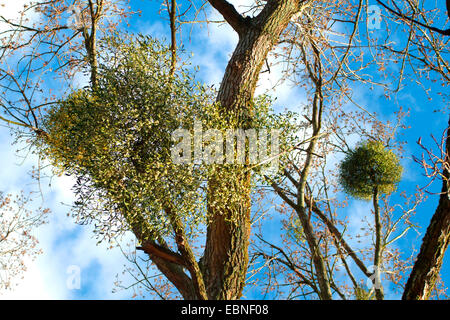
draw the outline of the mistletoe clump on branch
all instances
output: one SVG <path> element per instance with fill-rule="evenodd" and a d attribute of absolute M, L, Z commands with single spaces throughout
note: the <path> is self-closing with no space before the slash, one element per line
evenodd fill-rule
<path fill-rule="evenodd" d="M 105 228 L 110 228 L 112 217 L 126 219 L 118 224 L 128 225 L 141 237 L 157 239 L 169 233 L 173 215 L 195 220 L 193 213 L 201 211 L 201 194 L 198 189 L 204 180 L 199 168 L 191 164 L 180 165 L 174 164 L 171 158 L 172 132 L 179 128 L 192 128 L 193 122 L 210 98 L 204 87 L 197 83 L 189 72 L 180 68 L 174 75 L 170 68 L 171 53 L 169 49 L 161 43 L 149 37 L 140 36 L 136 38 L 110 37 L 102 42 L 104 56 L 98 70 L 98 84 L 94 87 L 75 91 L 48 113 L 44 121 L 47 138 L 41 147 L 57 167 L 66 173 L 72 174 L 78 178 L 75 190 L 78 196 L 77 207 L 82 219 L 94 220 L 98 223 L 99 217 L 107 219 L 102 221 Z"/>
<path fill-rule="evenodd" d="M 345 192 L 357 198 L 366 199 L 372 198 L 375 188 L 377 188 L 379 193 L 385 194 L 389 194 L 393 192 L 401 178 L 402 170 L 398 157 L 390 150 L 386 149 L 381 142 L 375 141 L 367 141 L 359 146 L 354 150 L 347 154 L 340 167 L 339 180 Z"/>

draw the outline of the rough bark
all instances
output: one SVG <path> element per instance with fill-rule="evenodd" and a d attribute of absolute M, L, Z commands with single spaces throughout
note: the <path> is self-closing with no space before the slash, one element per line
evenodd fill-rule
<path fill-rule="evenodd" d="M 176 29 L 176 22 L 177 18 L 176 14 L 177 6 L 176 0 L 171 0 L 170 5 L 170 10 L 168 7 L 170 24 L 171 42 L 171 48 L 170 46 L 171 54 L 171 64 L 170 75 L 174 77 L 176 67 L 177 53 Z"/>
<path fill-rule="evenodd" d="M 443 174 L 443 181 L 441 193 L 438 206 L 433 216 L 425 234 L 418 256 L 404 290 L 402 300 L 425 300 L 429 298 L 434 287 L 440 271 L 444 257 L 445 252 L 448 246 L 450 239 L 450 213 L 449 172 L 444 165 Z M 448 127 L 445 147 L 446 155 L 444 160 L 447 166 L 449 162 L 450 146 L 450 118 Z"/>
<path fill-rule="evenodd" d="M 250 191 L 249 187 L 250 177 L 248 173 L 224 182 L 224 178 L 228 174 L 222 169 L 218 169 L 216 174 L 208 181 L 208 215 L 211 220 L 207 229 L 207 237 L 205 250 L 201 265 L 207 291 L 209 299 L 237 299 L 241 297 L 246 275 L 248 262 L 248 249 L 250 230 Z M 261 68 L 268 54 L 295 13 L 299 11 L 300 1 L 285 0 L 283 1 L 268 1 L 261 13 L 253 18 L 242 18 L 230 4 L 225 1 L 210 1 L 213 6 L 220 11 L 224 17 L 239 34 L 239 41 L 228 64 L 218 93 L 217 100 L 225 117 L 232 117 L 239 120 L 244 129 L 251 120 L 252 112 L 252 102 L 256 85 Z M 245 192 L 238 204 L 227 197 L 222 197 L 226 188 L 233 189 L 237 185 L 244 186 Z"/>
<path fill-rule="evenodd" d="M 307 206 L 305 194 L 306 183 L 312 163 L 317 142 L 317 138 L 321 129 L 321 124 L 322 106 L 323 98 L 321 92 L 322 82 L 321 78 L 314 80 L 317 86 L 316 92 L 313 105 L 313 112 L 312 119 L 313 131 L 312 140 L 309 145 L 306 152 L 306 160 L 302 171 L 300 175 L 300 179 L 297 193 L 298 209 L 296 210 L 303 229 L 304 234 L 311 251 L 311 255 L 320 289 L 320 293 L 319 295 L 321 300 L 332 300 L 332 294 L 325 261 L 320 249 L 319 243 L 315 234 L 310 218 L 307 213 Z"/>
<path fill-rule="evenodd" d="M 375 221 L 375 240 L 374 263 L 374 272 L 372 281 L 375 288 L 375 295 L 377 300 L 384 300 L 384 295 L 383 288 L 381 282 L 381 274 L 382 252 L 382 228 L 379 209 L 378 198 L 378 187 L 374 187 L 373 201 Z"/>
<path fill-rule="evenodd" d="M 91 21 L 90 34 L 87 26 L 83 26 L 82 30 L 82 34 L 84 38 L 84 42 L 85 48 L 87 54 L 87 58 L 90 68 L 90 79 L 92 87 L 96 87 L 97 85 L 98 62 L 97 59 L 97 39 L 96 41 L 98 23 L 103 11 L 103 2 L 97 3 L 96 9 L 92 1 L 89 1 L 89 5 L 90 17 Z"/>

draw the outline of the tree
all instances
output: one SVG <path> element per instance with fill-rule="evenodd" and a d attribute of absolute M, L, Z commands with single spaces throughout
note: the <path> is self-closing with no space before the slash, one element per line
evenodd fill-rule
<path fill-rule="evenodd" d="M 149 255 L 157 266 L 176 286 L 184 298 L 206 298 L 205 291 L 198 264 L 190 247 L 186 233 L 186 225 L 194 229 L 201 220 L 203 197 L 199 189 L 205 177 L 200 168 L 193 165 L 178 165 L 171 160 L 172 133 L 181 127 L 189 128 L 195 118 L 199 118 L 201 106 L 209 99 L 200 86 L 198 89 L 189 75 L 181 71 L 172 75 L 170 51 L 154 40 L 142 37 L 135 40 L 115 37 L 107 40 L 102 47 L 106 63 L 98 65 L 96 86 L 91 89 L 74 93 L 57 108 L 52 109 L 45 121 L 44 152 L 64 171 L 78 177 L 77 190 L 80 219 L 94 219 L 107 237 L 114 237 L 114 233 L 130 229 L 139 240 L 141 249 Z M 173 233 L 179 253 L 173 252 L 165 239 Z M 188 268 L 192 280 L 188 280 L 182 268 Z"/>
<path fill-rule="evenodd" d="M 420 250 L 404 291 L 402 299 L 407 300 L 427 300 L 431 295 L 439 278 L 439 272 L 442 266 L 444 255 L 449 243 L 450 225 L 449 192 L 449 173 L 448 169 L 449 161 L 448 157 L 450 150 L 450 133 L 449 135 L 450 122 L 446 132 L 439 147 L 441 151 L 440 157 L 436 156 L 419 142 L 419 143 L 427 152 L 430 158 L 433 170 L 426 175 L 433 180 L 438 176 L 442 181 L 442 188 L 439 197 L 438 205 L 424 236 Z M 426 171 L 429 167 L 424 158 L 421 163 Z"/>
<path fill-rule="evenodd" d="M 434 182 L 436 176 L 441 176 L 442 184 L 438 205 L 425 234 L 420 250 L 404 291 L 402 298 L 406 300 L 429 299 L 438 278 L 445 252 L 448 246 L 450 237 L 450 221 L 448 177 L 448 156 L 449 152 L 448 135 L 448 130 L 446 130 L 446 138 L 442 139 L 441 148 L 442 154 L 437 162 L 442 164 L 440 170 L 434 170 L 432 174 L 427 176 Z M 396 54 L 407 54 L 410 64 L 416 64 L 416 68 L 425 67 L 427 76 L 441 82 L 444 87 L 448 87 L 450 78 L 449 76 L 450 68 L 445 54 L 448 47 L 450 29 L 444 29 L 432 25 L 429 10 L 424 4 L 403 4 L 399 5 L 392 1 L 392 5 L 378 0 L 376 1 L 387 10 L 394 20 L 403 24 L 405 28 L 409 29 L 410 39 L 403 49 L 398 49 L 390 46 L 387 48 Z M 446 14 L 450 17 L 450 3 L 446 0 Z M 438 22 L 443 24 L 444 11 L 440 11 Z M 436 164 L 436 159 L 432 159 L 432 163 Z M 424 168 L 427 169 L 427 165 L 423 162 Z M 428 150 L 428 155 L 433 154 Z"/>
<path fill-rule="evenodd" d="M 371 138 L 364 125 L 370 123 L 375 133 L 394 139 L 390 125 L 382 123 L 351 98 L 351 84 L 379 85 L 388 95 L 397 92 L 389 86 L 387 67 L 394 63 L 402 66 L 398 88 L 403 80 L 405 60 L 412 58 L 442 71 L 443 77 L 448 76 L 448 66 L 439 52 L 443 42 L 431 37 L 430 44 L 424 43 L 425 36 L 416 41 L 413 36 L 418 30 L 446 36 L 446 30 L 429 26 L 426 10 L 406 1 L 394 10 L 379 0 L 393 18 L 411 24 L 407 48 L 414 45 L 424 56 L 392 46 L 389 37 L 379 43 L 361 22 L 367 8 L 363 1 L 320 2 L 284 0 L 256 1 L 244 17 L 226 0 L 209 0 L 209 4 L 220 13 L 239 38 L 212 103 L 203 103 L 211 97 L 205 88 L 196 85 L 179 62 L 177 32 L 185 22 L 182 18 L 195 22 L 199 10 L 190 17 L 186 10 L 180 13 L 180 1 L 163 1 L 168 13 L 171 39 L 170 48 L 162 48 L 147 38 L 132 44 L 110 39 L 109 56 L 102 57 L 102 40 L 118 26 L 109 16 L 124 17 L 130 12 L 115 1 L 105 0 L 69 1 L 53 0 L 34 4 L 24 9 L 25 13 L 36 10 L 43 19 L 32 26 L 25 20 L 15 21 L 1 17 L 7 27 L 1 50 L 4 63 L 0 69 L 2 120 L 13 126 L 22 126 L 24 136 L 30 138 L 65 171 L 78 176 L 79 208 L 85 208 L 84 217 L 101 222 L 97 230 L 101 237 L 104 229 L 131 230 L 139 242 L 138 247 L 144 251 L 167 280 L 187 299 L 237 299 L 242 296 L 249 265 L 249 248 L 252 222 L 251 209 L 255 176 L 249 164 L 224 166 L 214 165 L 205 170 L 200 166 L 175 167 L 170 165 L 168 150 L 172 142 L 148 131 L 156 122 L 164 124 L 164 133 L 193 122 L 188 120 L 197 117 L 209 125 L 211 119 L 224 128 L 253 129 L 261 110 L 255 91 L 259 75 L 268 64 L 269 52 L 286 65 L 283 77 L 308 90 L 308 104 L 303 113 L 308 128 L 305 139 L 294 138 L 287 159 L 283 159 L 282 174 L 275 177 L 262 177 L 266 188 L 269 184 L 295 214 L 292 231 L 296 240 L 306 240 L 312 279 L 305 278 L 303 273 L 296 273 L 322 299 L 332 299 L 335 291 L 342 299 L 346 296 L 333 278 L 334 262 L 338 260 L 345 266 L 347 256 L 351 257 L 367 278 L 373 275 L 344 239 L 333 211 L 331 200 L 325 160 L 328 153 L 348 152 L 346 123 L 353 121 L 360 138 Z M 55 71 L 66 80 L 55 96 L 49 96 L 42 84 L 53 80 L 38 73 Z M 70 77 L 81 69 L 89 74 L 90 88 L 71 93 Z M 201 219 L 206 229 L 205 250 L 196 249 L 189 228 L 196 225 Z M 360 118 L 343 117 L 342 106 L 350 102 L 362 110 Z M 79 7 L 76 25 L 64 23 L 70 15 L 71 4 Z M 361 291 L 351 271 L 346 268 L 356 293 Z M 402 221 L 415 210 L 418 200 L 401 215 Z M 261 238 L 266 249 L 286 251 Z M 344 42 L 332 36 L 337 27 L 343 30 Z M 295 260 L 277 261 L 296 271 Z M 392 223 L 386 233 L 391 236 L 398 224 Z M 146 81 L 150 69 L 156 75 L 151 83 Z M 367 74 L 376 69 L 381 75 L 375 78 Z M 153 104 L 161 105 L 160 111 L 145 107 Z M 11 59 L 19 52 L 25 52 L 22 59 Z M 155 57 L 162 57 L 163 65 L 155 63 Z M 407 13 L 397 11 L 405 7 L 410 9 Z M 187 203 L 186 195 L 196 195 Z M 262 251 L 258 252 L 265 258 L 272 258 Z M 194 9 L 196 1 L 187 1 Z M 385 239 L 386 244 L 398 238 Z M 171 242 L 164 241 L 167 234 Z"/>
<path fill-rule="evenodd" d="M 78 217 L 82 220 L 92 220 L 99 226 L 104 237 L 112 238 L 123 230 L 131 230 L 139 241 L 139 248 L 151 257 L 160 271 L 173 282 L 184 298 L 198 297 L 206 298 L 203 276 L 197 261 L 197 253 L 191 248 L 194 234 L 198 236 L 200 224 L 206 224 L 204 184 L 221 164 L 211 167 L 191 162 L 191 134 L 180 141 L 189 149 L 183 151 L 181 164 L 174 160 L 175 143 L 173 134 L 181 129 L 188 130 L 199 122 L 206 127 L 217 128 L 227 128 L 215 109 L 211 93 L 195 81 L 188 71 L 180 68 L 173 72 L 171 50 L 156 40 L 142 36 L 125 38 L 117 35 L 106 39 L 100 44 L 102 63 L 97 66 L 96 85 L 90 88 L 74 92 L 46 115 L 42 127 L 46 134 L 41 136 L 38 147 L 46 158 L 53 160 L 53 165 L 66 173 L 78 177 L 76 188 Z M 255 99 L 255 115 L 252 128 L 280 127 L 276 116 L 271 120 L 263 98 Z M 176 281 L 184 272 L 179 269 L 169 269 L 157 259 L 164 259 L 188 269 L 193 282 L 191 287 L 183 287 Z M 249 170 L 239 165 L 229 164 L 225 174 L 238 176 Z M 242 201 L 237 190 L 233 189 L 221 195 L 234 202 Z M 283 123 L 283 129 L 288 131 L 288 124 Z M 172 246 L 176 246 L 178 253 L 172 250 Z M 202 137 L 206 140 L 208 130 Z"/>
<path fill-rule="evenodd" d="M 419 77 L 423 75 L 416 71 L 425 67 L 427 79 L 433 77 L 433 81 L 442 80 L 445 88 L 448 84 L 448 64 L 444 56 L 447 52 L 448 38 L 436 36 L 436 34 L 447 36 L 448 30 L 431 26 L 431 11 L 435 8 L 429 8 L 422 4 L 413 4 L 409 2 L 393 1 L 386 3 L 378 1 L 381 6 L 387 10 L 387 15 L 383 16 L 386 22 L 386 31 L 389 35 L 391 26 L 390 19 L 404 27 L 403 32 L 409 35 L 406 42 L 395 42 L 377 47 L 377 39 L 372 37 L 369 30 L 367 36 L 368 44 L 387 52 L 393 53 L 394 61 L 403 61 L 399 76 L 396 76 L 398 83 L 394 92 L 398 91 L 407 77 L 407 65 L 413 77 Z M 404 298 L 415 299 L 421 299 L 428 298 L 432 291 L 440 269 L 444 253 L 448 243 L 448 223 L 446 206 L 441 204 L 447 201 L 447 185 L 445 176 L 447 164 L 447 151 L 445 151 L 445 141 L 440 146 L 441 156 L 436 156 L 427 148 L 428 156 L 432 155 L 430 164 L 422 163 L 427 171 L 427 175 L 433 179 L 437 177 L 442 177 L 443 183 L 440 204 L 425 237 L 421 250 L 404 292 Z M 315 201 L 311 201 L 312 209 L 328 227 L 331 233 L 335 235 L 349 256 L 353 258 L 363 273 L 370 277 L 362 261 L 357 258 L 354 252 L 342 238 L 342 235 L 329 218 L 323 214 L 318 206 L 314 206 Z M 295 274 L 300 277 L 299 283 L 306 283 L 314 289 L 314 283 L 311 283 L 304 273 L 299 273 L 298 263 L 291 261 L 282 260 L 281 263 Z M 278 260 L 277 255 L 286 255 L 286 248 L 275 247 L 271 243 L 271 247 L 279 254 L 266 255 L 269 262 Z M 298 187 L 298 176 L 302 170 L 294 167 L 294 173 L 286 176 L 297 189 Z M 285 195 L 290 193 L 294 195 L 297 193 L 288 190 L 279 188 Z M 343 262 L 355 287 L 357 286 L 344 261 Z M 321 239 L 326 238 L 318 225 L 317 229 Z M 284 199 L 293 209 L 299 205 Z M 323 202 L 328 203 L 327 213 L 332 214 L 328 200 Z M 319 197 L 329 199 L 328 195 L 322 192 Z M 378 138 L 378 135 L 368 135 L 370 139 Z M 344 144 L 344 149 L 348 146 L 344 139 L 340 139 Z M 411 208 L 414 212 L 419 199 Z M 327 183 L 324 179 L 322 186 L 326 188 Z M 365 124 L 355 126 L 359 130 Z M 410 208 L 403 213 L 407 214 L 411 213 Z M 385 70 L 385 66 L 381 66 L 379 70 Z M 367 134 L 363 128 L 363 136 Z M 333 286 L 334 291 L 340 292 Z M 323 157 L 325 153 L 318 153 Z M 435 79 L 436 74 L 440 79 Z M 443 92 L 444 97 L 448 96 Z"/>
<path fill-rule="evenodd" d="M 406 234 L 413 226 L 409 221 L 423 198 L 422 192 L 411 196 L 403 195 L 404 203 L 392 203 L 387 195 L 374 202 L 378 224 L 364 219 L 360 232 L 348 234 L 349 221 L 342 213 L 349 200 L 339 198 L 339 168 L 330 167 L 327 163 L 335 157 L 338 152 L 344 153 L 344 158 L 351 158 L 356 151 L 352 150 L 337 151 L 335 140 L 325 136 L 318 139 L 320 148 L 312 153 L 314 157 L 307 180 L 304 194 L 305 200 L 304 218 L 311 227 L 304 228 L 298 215 L 302 213 L 298 199 L 301 178 L 304 172 L 301 168 L 302 159 L 304 150 L 296 156 L 288 159 L 289 163 L 283 173 L 284 181 L 272 183 L 276 193 L 284 200 L 278 207 L 279 213 L 284 217 L 283 224 L 286 231 L 282 236 L 282 242 L 272 243 L 264 239 L 270 236 L 261 230 L 257 233 L 259 241 L 253 248 L 254 261 L 261 257 L 267 266 L 267 280 L 260 285 L 266 294 L 278 284 L 283 288 L 290 282 L 288 293 L 276 292 L 283 298 L 324 298 L 319 285 L 324 278 L 328 279 L 325 283 L 330 289 L 334 298 L 347 299 L 370 299 L 378 287 L 378 299 L 382 299 L 381 275 L 402 291 L 400 280 L 409 265 L 392 245 Z M 369 120 L 355 112 L 342 119 L 345 124 L 350 119 L 361 126 L 363 131 L 352 126 L 347 127 L 340 125 L 343 132 L 347 130 L 370 139 L 376 137 L 388 145 L 392 143 L 393 132 L 400 125 L 384 126 L 377 121 L 371 121 L 372 130 L 365 132 L 364 123 Z M 394 160 L 388 168 L 397 170 L 389 171 L 396 181 L 399 177 L 400 172 L 397 161 L 392 152 L 386 152 L 379 141 L 371 144 L 382 153 L 375 157 L 366 156 L 365 162 L 356 162 L 360 172 L 375 166 L 370 166 L 370 159 L 383 159 Z M 324 266 L 322 277 L 314 263 L 314 255 L 319 257 Z M 359 182 L 370 175 L 350 175 L 353 181 Z M 373 198 L 373 189 L 368 188 L 363 196 Z M 311 247 L 308 237 L 315 240 L 316 246 Z M 393 185 L 387 184 L 384 189 L 393 191 Z M 405 114 L 401 112 L 397 115 L 399 123 Z M 372 290 L 365 288 L 370 279 Z M 359 281 L 359 273 L 367 282 Z M 368 243 L 363 246 L 357 243 Z M 338 148 L 346 148 L 344 144 Z"/>
<path fill-rule="evenodd" d="M 340 169 L 340 182 L 346 192 L 358 198 L 366 199 L 372 198 L 374 210 L 375 222 L 376 238 L 374 258 L 375 278 L 374 279 L 376 298 L 381 301 L 384 297 L 380 277 L 380 271 L 382 255 L 382 227 L 379 206 L 379 194 L 390 194 L 396 187 L 401 178 L 402 168 L 399 163 L 398 159 L 392 151 L 386 150 L 380 142 L 374 141 L 368 141 L 357 148 L 346 157 L 341 164 Z"/>

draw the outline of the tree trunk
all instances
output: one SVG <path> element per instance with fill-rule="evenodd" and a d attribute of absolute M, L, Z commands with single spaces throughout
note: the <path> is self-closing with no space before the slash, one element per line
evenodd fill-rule
<path fill-rule="evenodd" d="M 305 192 L 307 181 L 311 167 L 313 163 L 313 158 L 317 142 L 317 137 L 319 136 L 322 124 L 321 122 L 323 107 L 322 84 L 321 69 L 318 67 L 319 75 L 309 75 L 312 77 L 317 76 L 317 79 L 314 81 L 317 87 L 313 102 L 312 122 L 313 130 L 312 139 L 306 151 L 306 158 L 303 169 L 300 175 L 300 179 L 297 193 L 298 209 L 296 210 L 303 229 L 304 234 L 311 251 L 311 255 L 320 289 L 319 296 L 321 300 L 332 300 L 332 295 L 329 276 L 328 278 L 327 267 L 324 258 L 321 252 L 319 242 L 314 232 L 313 226 L 307 213 L 307 206 L 305 196 Z M 319 60 L 319 54 L 316 50 L 316 59 Z"/>
<path fill-rule="evenodd" d="M 429 298 L 434 287 L 441 268 L 445 252 L 448 246 L 450 238 L 450 213 L 449 172 L 444 165 L 443 174 L 443 184 L 438 206 L 434 214 L 428 227 L 422 243 L 420 251 L 404 290 L 402 300 L 425 300 Z M 450 118 L 447 133 L 445 148 L 445 162 L 448 166 L 449 162 L 450 146 Z"/>
<path fill-rule="evenodd" d="M 208 216 L 210 220 L 207 230 L 207 237 L 205 251 L 201 263 L 205 284 L 209 299 L 237 299 L 241 297 L 247 271 L 250 228 L 250 176 L 248 172 L 237 176 L 223 167 L 218 169 L 208 182 Z M 269 52 L 277 41 L 292 17 L 299 9 L 299 1 L 289 0 L 282 1 L 268 1 L 261 13 L 254 18 L 244 18 L 238 14 L 224 1 L 210 1 L 213 6 L 221 12 L 230 24 L 239 34 L 239 42 L 228 64 L 218 93 L 217 100 L 224 118 L 228 118 L 232 124 L 238 122 L 243 130 L 250 125 L 252 114 L 254 93 L 261 68 Z M 232 190 L 241 191 L 240 200 L 231 199 Z"/>
<path fill-rule="evenodd" d="M 382 227 L 379 209 L 378 196 L 378 187 L 374 187 L 373 201 L 375 221 L 375 239 L 374 262 L 374 273 L 372 276 L 372 280 L 375 290 L 375 295 L 377 300 L 384 300 L 384 294 L 382 285 L 381 280 L 381 275 L 382 253 Z"/>

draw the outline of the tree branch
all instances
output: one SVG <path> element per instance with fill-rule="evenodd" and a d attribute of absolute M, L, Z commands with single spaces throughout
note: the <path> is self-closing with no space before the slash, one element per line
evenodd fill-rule
<path fill-rule="evenodd" d="M 233 29 L 239 34 L 244 30 L 246 24 L 245 22 L 245 18 L 240 14 L 238 12 L 232 4 L 225 0 L 207 0 L 224 18 Z"/>
<path fill-rule="evenodd" d="M 311 209 L 326 225 L 329 230 L 334 236 L 341 244 L 347 253 L 354 261 L 363 273 L 368 277 L 372 275 L 365 266 L 364 262 L 357 257 L 354 251 L 348 244 L 345 240 L 343 236 L 340 232 L 335 226 L 317 206 L 314 202 L 309 199 L 306 199 L 306 202 Z"/>
<path fill-rule="evenodd" d="M 177 264 L 172 263 L 153 255 L 149 255 L 152 261 L 156 266 L 178 290 L 185 300 L 193 300 L 198 299 L 195 290 L 192 280 L 189 278 L 183 270 L 183 267 Z"/>
<path fill-rule="evenodd" d="M 186 266 L 186 265 L 185 261 L 181 255 L 157 244 L 151 241 L 145 241 L 142 245 L 141 247 L 137 247 L 136 249 L 141 250 L 148 254 L 148 255 L 155 256 L 168 261 L 182 266 Z"/>
<path fill-rule="evenodd" d="M 374 187 L 373 201 L 375 220 L 375 234 L 376 238 L 375 243 L 374 260 L 374 264 L 376 269 L 374 270 L 375 274 L 375 278 L 373 280 L 375 287 L 375 294 L 377 300 L 384 300 L 384 295 L 383 288 L 381 284 L 380 273 L 381 272 L 380 268 L 382 257 L 382 245 L 381 240 L 382 234 L 382 225 L 381 225 L 379 208 L 378 199 L 378 187 Z"/>
<path fill-rule="evenodd" d="M 397 16 L 412 23 L 419 25 L 434 32 L 441 34 L 441 35 L 450 36 L 450 29 L 443 30 L 432 26 L 427 25 L 423 23 L 405 15 L 401 12 L 395 10 L 391 8 L 381 1 L 377 0 L 377 2 L 381 5 L 387 10 Z M 447 9 L 449 9 L 450 5 L 450 0 L 447 0 Z M 448 10 L 448 14 L 450 18 L 450 10 Z"/>
<path fill-rule="evenodd" d="M 175 235 L 175 241 L 177 245 L 178 250 L 181 254 L 183 260 L 184 260 L 186 268 L 189 270 L 193 283 L 196 293 L 198 299 L 204 300 L 208 299 L 202 273 L 194 255 L 184 231 L 184 227 L 182 223 L 177 215 L 173 210 L 171 205 L 167 203 L 165 210 L 171 222 Z"/>

